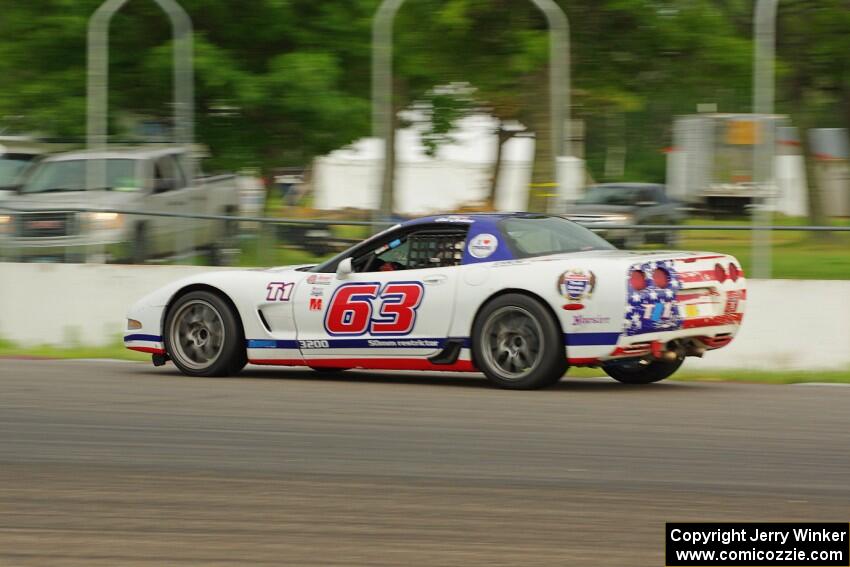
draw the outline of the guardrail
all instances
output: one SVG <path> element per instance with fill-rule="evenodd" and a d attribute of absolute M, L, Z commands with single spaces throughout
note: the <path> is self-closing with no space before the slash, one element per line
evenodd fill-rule
<path fill-rule="evenodd" d="M 68 212 L 79 213 L 107 213 L 131 216 L 177 218 L 272 224 L 307 225 L 316 226 L 362 226 L 387 227 L 406 220 L 402 218 L 388 221 L 361 221 L 337 219 L 311 219 L 268 217 L 237 216 L 185 213 L 173 213 L 162 211 L 139 211 L 109 208 L 67 207 L 39 210 L 8 207 L 0 203 L 0 210 L 12 213 Z M 648 225 L 616 224 L 605 224 L 600 226 L 590 225 L 586 227 L 592 231 L 602 231 L 611 229 L 642 230 L 654 230 L 695 231 L 707 230 L 730 231 L 750 231 L 833 232 L 850 232 L 850 226 L 777 225 L 761 226 L 749 224 L 735 225 L 698 225 L 676 224 Z M 468 214 L 466 213 L 444 213 L 448 214 Z"/>
<path fill-rule="evenodd" d="M 142 211 L 113 208 L 67 207 L 38 210 L 9 207 L 0 203 L 0 258 L 25 261 L 38 260 L 101 263 L 126 260 L 140 261 L 172 261 L 197 256 L 198 251 L 217 247 L 229 251 L 229 261 L 220 254 L 210 259 L 209 264 L 234 263 L 231 258 L 237 254 L 248 254 L 250 259 L 239 262 L 246 265 L 266 265 L 278 263 L 274 249 L 280 245 L 305 249 L 316 257 L 338 251 L 380 229 L 386 228 L 405 219 L 395 219 L 386 221 L 334 219 L 317 219 L 240 216 L 160 211 Z M 589 224 L 584 225 L 592 231 L 608 233 L 615 231 L 653 232 L 658 233 L 669 232 L 720 231 L 741 232 L 768 231 L 772 232 L 849 233 L 850 226 L 800 226 L 778 225 L 773 226 L 692 224 L 661 225 Z M 107 239 L 107 230 L 94 230 L 92 225 L 76 223 L 75 234 L 60 234 L 62 228 L 54 221 L 40 226 L 57 227 L 49 238 L 27 237 L 16 234 L 14 217 L 53 213 L 73 215 L 113 215 L 123 217 L 120 228 L 114 228 Z M 148 256 L 135 257 L 128 250 L 135 244 L 132 226 L 138 226 L 142 221 L 128 222 L 126 218 L 142 218 L 152 225 L 155 218 L 172 222 L 158 227 L 168 241 Z M 231 239 L 223 245 L 217 241 L 214 227 L 231 227 Z M 375 230 L 352 231 L 346 236 L 334 234 L 333 227 L 351 227 Z M 148 234 L 159 241 L 160 234 Z M 52 254 L 41 254 L 49 248 Z"/>

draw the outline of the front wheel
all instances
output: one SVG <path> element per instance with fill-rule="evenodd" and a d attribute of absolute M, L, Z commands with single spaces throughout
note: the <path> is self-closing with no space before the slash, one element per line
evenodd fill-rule
<path fill-rule="evenodd" d="M 144 225 L 139 225 L 135 231 L 134 240 L 131 245 L 131 263 L 139 265 L 145 263 L 149 256 L 149 249 L 148 245 L 147 232 Z"/>
<path fill-rule="evenodd" d="M 169 311 L 166 320 L 164 338 L 166 350 L 175 364 L 184 374 L 192 376 L 232 376 L 241 371 L 247 363 L 247 357 L 243 332 L 236 314 L 227 302 L 217 295 L 206 291 L 198 291 L 189 293 L 178 299 Z"/>
<path fill-rule="evenodd" d="M 647 384 L 657 382 L 665 379 L 672 375 L 680 368 L 684 361 L 684 357 L 680 357 L 673 361 L 664 361 L 660 360 L 648 361 L 644 360 L 634 361 L 628 361 L 613 363 L 603 366 L 603 369 L 609 376 L 622 383 L 629 384 Z"/>
<path fill-rule="evenodd" d="M 524 390 L 541 388 L 552 385 L 561 379 L 567 369 L 567 365 L 562 332 L 553 315 L 538 301 L 522 294 L 507 294 L 496 298 L 484 306 L 475 321 L 473 328 L 473 349 L 476 365 L 494 385 L 507 389 Z"/>

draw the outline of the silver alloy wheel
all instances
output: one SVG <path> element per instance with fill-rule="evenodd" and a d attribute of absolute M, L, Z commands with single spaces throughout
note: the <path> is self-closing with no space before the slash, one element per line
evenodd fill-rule
<path fill-rule="evenodd" d="M 198 299 L 188 302 L 181 306 L 173 318 L 170 331 L 170 340 L 174 353 L 169 353 L 187 367 L 197 370 L 203 370 L 211 366 L 221 355 L 225 341 L 225 330 L 223 321 L 220 313 L 214 306 L 206 301 Z"/>
<path fill-rule="evenodd" d="M 525 309 L 515 306 L 505 306 L 493 312 L 486 320 L 482 328 L 483 336 L 482 354 L 489 368 L 501 378 L 510 381 L 521 380 L 535 370 L 541 362 L 543 353 L 543 329 L 534 316 Z"/>

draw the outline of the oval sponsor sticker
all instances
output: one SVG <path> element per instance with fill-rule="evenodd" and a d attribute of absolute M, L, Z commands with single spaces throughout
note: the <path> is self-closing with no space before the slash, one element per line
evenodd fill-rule
<path fill-rule="evenodd" d="M 498 241 L 497 237 L 491 234 L 484 233 L 478 235 L 471 240 L 468 246 L 469 254 L 475 258 L 480 259 L 486 258 L 492 255 L 498 247 Z"/>

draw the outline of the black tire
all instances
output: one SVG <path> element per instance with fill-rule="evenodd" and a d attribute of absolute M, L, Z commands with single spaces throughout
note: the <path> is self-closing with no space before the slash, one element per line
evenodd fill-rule
<path fill-rule="evenodd" d="M 206 251 L 207 260 L 210 266 L 229 266 L 233 264 L 234 259 L 231 253 L 232 249 L 236 248 L 236 240 L 238 229 L 236 221 L 221 221 L 218 231 L 218 236 L 214 242 L 210 244 Z M 230 216 L 234 215 L 233 211 L 223 211 L 223 215 Z"/>
<path fill-rule="evenodd" d="M 673 361 L 667 361 L 657 360 L 648 362 L 644 361 L 625 362 L 614 364 L 604 365 L 603 369 L 609 376 L 622 383 L 629 384 L 647 384 L 657 382 L 665 379 L 671 376 L 680 368 L 684 361 L 684 357 L 680 357 Z"/>
<path fill-rule="evenodd" d="M 497 297 L 483 306 L 476 317 L 472 330 L 473 344 L 473 357 L 476 365 L 494 385 L 504 389 L 527 390 L 543 388 L 558 383 L 568 368 L 562 332 L 558 323 L 549 310 L 537 300 L 522 294 L 511 293 Z"/>
<path fill-rule="evenodd" d="M 131 262 L 134 264 L 143 264 L 147 261 L 149 254 L 147 238 L 147 232 L 144 225 L 140 225 L 136 228 L 134 242 L 133 240 L 131 251 Z"/>
<path fill-rule="evenodd" d="M 679 231 L 670 230 L 663 234 L 661 240 L 663 244 L 668 247 L 674 248 L 679 246 Z"/>
<path fill-rule="evenodd" d="M 182 373 L 190 376 L 211 377 L 233 376 L 239 373 L 247 363 L 247 355 L 244 334 L 241 323 L 230 304 L 215 293 L 204 291 L 195 291 L 180 297 L 170 308 L 167 315 L 164 330 L 164 339 L 166 351 L 171 359 Z M 190 324 L 185 327 L 179 327 L 184 322 L 192 321 L 192 313 L 189 309 L 194 306 L 203 312 L 208 308 L 213 322 L 203 319 L 199 327 L 194 327 Z M 207 339 L 211 343 L 210 350 L 216 355 L 203 360 Z M 215 341 L 214 336 L 220 326 L 220 341 Z M 186 330 L 192 330 L 193 338 L 189 340 Z M 199 341 L 192 345 L 193 340 Z M 199 346 L 203 340 L 203 346 Z"/>

